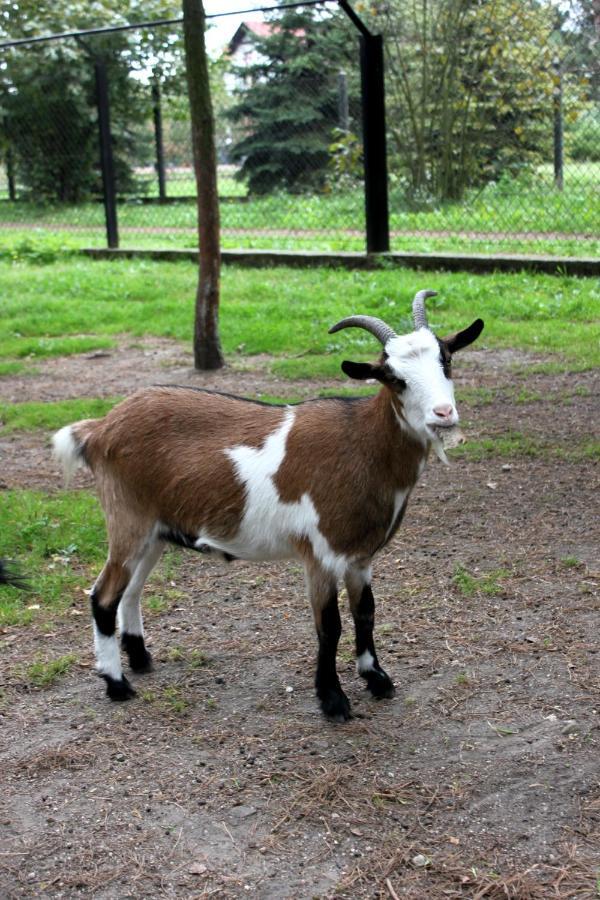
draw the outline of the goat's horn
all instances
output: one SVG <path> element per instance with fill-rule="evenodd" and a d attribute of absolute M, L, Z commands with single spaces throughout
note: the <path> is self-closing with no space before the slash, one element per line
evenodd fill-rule
<path fill-rule="evenodd" d="M 429 328 L 425 306 L 425 302 L 427 298 L 436 296 L 437 292 L 430 290 L 420 290 L 415 296 L 412 307 L 413 311 L 413 317 L 415 330 L 419 330 L 421 328 Z"/>
<path fill-rule="evenodd" d="M 362 315 L 356 315 L 345 318 L 333 326 L 329 330 L 330 335 L 346 327 L 359 327 L 368 331 L 376 337 L 384 347 L 390 338 L 396 337 L 396 333 L 384 322 L 380 319 L 375 317 Z"/>

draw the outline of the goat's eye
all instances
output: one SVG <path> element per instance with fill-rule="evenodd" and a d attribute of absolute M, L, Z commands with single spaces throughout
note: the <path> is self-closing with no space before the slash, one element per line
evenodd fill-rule
<path fill-rule="evenodd" d="M 444 374 L 447 379 L 451 379 L 451 358 L 450 354 L 440 353 L 440 363 L 442 367 Z"/>

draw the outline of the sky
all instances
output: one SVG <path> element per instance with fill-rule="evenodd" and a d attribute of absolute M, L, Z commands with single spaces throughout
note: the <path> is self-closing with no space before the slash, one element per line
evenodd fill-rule
<path fill-rule="evenodd" d="M 217 55 L 229 41 L 242 21 L 247 20 L 257 21 L 263 18 L 262 13 L 247 13 L 242 15 L 229 15 L 210 20 L 211 26 L 207 32 L 206 38 L 207 48 L 212 57 Z M 277 4 L 271 0 L 222 0 L 205 0 L 204 6 L 207 17 L 213 14 L 234 12 L 238 10 L 251 9 L 255 7 L 262 7 Z"/>

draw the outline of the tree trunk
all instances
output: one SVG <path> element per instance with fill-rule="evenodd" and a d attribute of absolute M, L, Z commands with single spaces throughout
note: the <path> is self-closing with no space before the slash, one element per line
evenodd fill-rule
<path fill-rule="evenodd" d="M 184 24 L 184 38 L 195 174 L 197 190 L 199 257 L 199 274 L 196 302 L 194 338 L 194 368 L 202 370 L 222 368 L 224 361 L 219 339 L 218 318 L 220 282 L 220 238 L 216 156 L 214 138 L 214 120 L 210 92 L 207 58 L 205 44 L 205 14 L 202 0 L 182 0 Z"/>

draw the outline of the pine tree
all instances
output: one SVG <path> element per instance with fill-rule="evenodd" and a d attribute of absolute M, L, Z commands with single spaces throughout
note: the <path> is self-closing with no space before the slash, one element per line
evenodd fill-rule
<path fill-rule="evenodd" d="M 238 92 L 238 101 L 228 115 L 244 136 L 232 147 L 232 159 L 241 163 L 240 177 L 246 180 L 251 193 L 266 193 L 279 189 L 296 192 L 318 189 L 323 186 L 333 132 L 339 123 L 338 98 L 338 80 L 340 68 L 348 72 L 351 130 L 357 130 L 358 100 L 357 48 L 355 36 L 345 19 L 337 15 L 320 16 L 310 9 L 285 10 L 281 16 L 270 20 L 271 32 L 267 37 L 253 39 L 262 61 L 253 66 L 238 70 L 238 75 L 248 86 Z"/>

